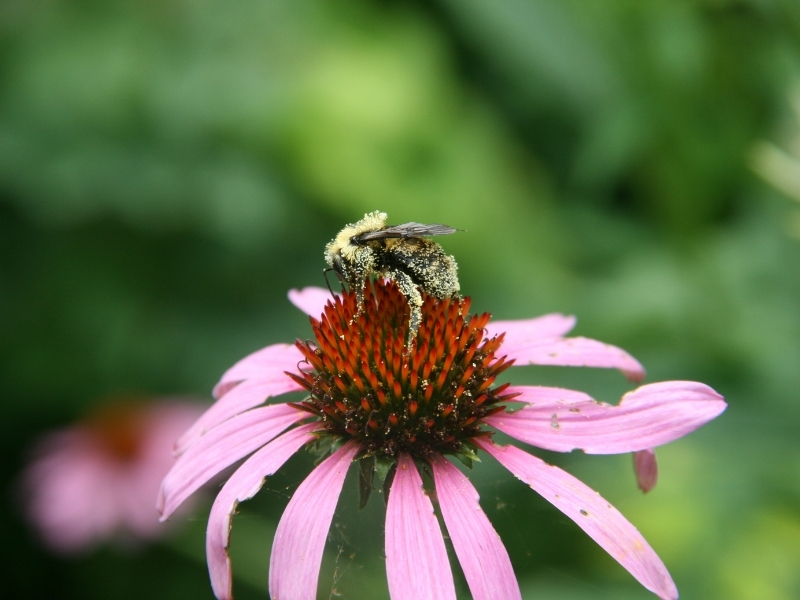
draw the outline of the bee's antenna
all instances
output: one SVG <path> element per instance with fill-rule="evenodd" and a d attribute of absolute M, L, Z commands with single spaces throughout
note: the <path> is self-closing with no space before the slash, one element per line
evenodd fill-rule
<path fill-rule="evenodd" d="M 333 292 L 331 287 L 327 276 L 328 272 L 333 271 L 335 271 L 335 269 L 331 267 L 323 270 L 323 274 L 326 282 L 327 287 L 332 296 L 335 296 L 335 293 Z"/>

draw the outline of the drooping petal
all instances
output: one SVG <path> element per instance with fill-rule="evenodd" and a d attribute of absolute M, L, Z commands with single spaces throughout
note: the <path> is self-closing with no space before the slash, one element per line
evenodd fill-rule
<path fill-rule="evenodd" d="M 246 381 L 234 387 L 207 409 L 205 413 L 182 435 L 176 443 L 174 453 L 180 454 L 209 431 L 234 416 L 250 409 L 263 403 L 271 397 L 277 396 L 302 389 L 295 381 L 282 372 L 280 377 L 268 380 L 255 379 Z"/>
<path fill-rule="evenodd" d="M 514 400 L 528 403 L 523 409 L 513 413 L 503 412 L 486 418 L 484 422 L 521 441 L 546 449 L 565 452 L 580 449 L 587 453 L 600 454 L 632 452 L 656 447 L 682 437 L 719 415 L 727 407 L 723 398 L 708 386 L 697 382 L 669 381 L 645 385 L 625 394 L 618 406 L 599 403 L 584 393 L 560 388 L 525 386 L 508 388 L 507 393 L 520 393 Z"/>
<path fill-rule="evenodd" d="M 575 366 L 619 369 L 629 380 L 636 382 L 641 381 L 646 374 L 642 365 L 625 351 L 617 347 L 584 337 L 557 338 L 535 341 L 519 338 L 509 340 L 507 335 L 498 353 L 516 361 L 516 366 L 528 365 Z"/>
<path fill-rule="evenodd" d="M 646 588 L 664 600 L 675 600 L 678 596 L 676 587 L 663 563 L 636 528 L 596 492 L 571 475 L 513 446 L 499 446 L 487 439 L 475 438 L 476 444 L 493 456 L 518 478 L 527 484 L 571 519 L 626 569 Z"/>
<path fill-rule="evenodd" d="M 180 456 L 162 482 L 156 507 L 161 514 L 161 521 L 166 520 L 181 503 L 215 475 L 238 460 L 256 450 L 271 440 L 289 426 L 308 417 L 308 413 L 303 412 L 287 404 L 277 404 L 254 409 L 233 417 L 213 429 L 193 444 Z"/>
<path fill-rule="evenodd" d="M 523 320 L 491 321 L 486 325 L 487 337 L 492 337 L 505 332 L 504 348 L 506 344 L 515 347 L 522 347 L 533 344 L 537 344 L 547 340 L 560 338 L 573 329 L 576 322 L 576 317 L 553 313 L 534 318 Z"/>
<path fill-rule="evenodd" d="M 431 461 L 438 500 L 442 515 L 474 600 L 488 600 L 501 599 L 508 600 L 521 599 L 521 593 L 506 549 L 479 504 L 479 495 L 466 476 L 445 458 L 436 455 Z"/>
<path fill-rule="evenodd" d="M 259 350 L 243 358 L 226 371 L 213 389 L 213 396 L 218 399 L 223 396 L 238 383 L 246 380 L 257 379 L 264 382 L 281 381 L 286 378 L 284 371 L 296 371 L 298 363 L 305 359 L 295 346 L 290 344 L 275 344 Z"/>
<path fill-rule="evenodd" d="M 634 470 L 637 478 L 638 487 L 645 493 L 651 491 L 656 485 L 658 477 L 658 466 L 655 452 L 652 448 L 633 453 Z"/>
<path fill-rule="evenodd" d="M 206 543 L 207 560 L 212 586 L 216 597 L 221 600 L 228 600 L 232 598 L 232 585 L 230 560 L 227 550 L 229 543 L 232 516 L 239 502 L 246 500 L 255 495 L 262 486 L 266 477 L 274 473 L 304 444 L 314 439 L 312 431 L 318 424 L 307 424 L 295 428 L 284 434 L 262 448 L 246 461 L 231 477 L 223 487 L 215 500 L 210 513 L 207 530 Z"/>
<path fill-rule="evenodd" d="M 455 589 L 444 540 L 430 500 L 422 488 L 422 480 L 412 459 L 406 454 L 401 453 L 387 502 L 385 543 L 387 576 L 391 600 L 456 600 Z"/>
<path fill-rule="evenodd" d="M 324 288 L 309 286 L 300 290 L 292 289 L 288 292 L 288 297 L 291 302 L 304 313 L 318 319 L 322 313 L 326 304 L 334 299 L 330 291 Z"/>
<path fill-rule="evenodd" d="M 277 528 L 270 558 L 269 589 L 271 597 L 277 600 L 315 600 L 324 546 L 336 506 L 347 471 L 358 449 L 357 443 L 349 442 L 315 468 L 296 490 L 281 518 Z"/>

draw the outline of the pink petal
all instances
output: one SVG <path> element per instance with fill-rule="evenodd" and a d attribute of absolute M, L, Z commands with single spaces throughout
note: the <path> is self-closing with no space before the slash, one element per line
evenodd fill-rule
<path fill-rule="evenodd" d="M 207 558 L 212 586 L 216 597 L 221 600 L 228 600 L 232 598 L 231 566 L 227 550 L 229 543 L 232 516 L 235 512 L 238 503 L 248 499 L 255 495 L 262 486 L 266 477 L 274 473 L 304 444 L 314 439 L 313 430 L 316 424 L 307 424 L 295 428 L 284 434 L 262 448 L 246 461 L 231 477 L 219 493 L 212 507 L 208 523 L 206 542 Z"/>
<path fill-rule="evenodd" d="M 431 461 L 438 500 L 442 515 L 474 600 L 491 600 L 501 598 L 505 600 L 521 599 L 521 594 L 506 548 L 478 503 L 479 495 L 466 476 L 447 460 L 437 455 Z"/>
<path fill-rule="evenodd" d="M 329 290 L 322 288 L 309 286 L 301 290 L 291 289 L 288 293 L 288 298 L 295 306 L 308 315 L 318 319 L 323 312 L 324 308 L 328 302 L 333 300 L 334 298 Z"/>
<path fill-rule="evenodd" d="M 638 487 L 645 493 L 651 491 L 656 485 L 658 477 L 658 469 L 656 456 L 654 449 L 647 449 L 633 453 L 634 470 L 636 474 Z"/>
<path fill-rule="evenodd" d="M 513 446 L 499 446 L 487 439 L 474 438 L 477 444 L 494 457 L 518 478 L 527 484 L 570 518 L 638 580 L 646 588 L 664 600 L 675 600 L 678 596 L 676 587 L 663 563 L 634 526 L 596 492 L 569 474 Z"/>
<path fill-rule="evenodd" d="M 517 347 L 522 347 L 526 345 L 539 343 L 549 339 L 560 338 L 574 328 L 576 321 L 575 317 L 556 313 L 525 320 L 491 321 L 486 326 L 487 336 L 492 337 L 505 332 L 505 343 Z"/>
<path fill-rule="evenodd" d="M 348 468 L 359 448 L 357 444 L 349 442 L 315 468 L 297 489 L 286 508 L 277 527 L 270 560 L 269 589 L 271 597 L 280 600 L 315 600 L 317 585 L 324 547 L 334 512 Z"/>
<path fill-rule="evenodd" d="M 727 407 L 722 397 L 709 387 L 701 383 L 680 381 L 670 381 L 646 385 L 625 394 L 618 406 L 595 402 L 592 398 L 581 392 L 557 388 L 526 386 L 508 388 L 507 393 L 521 393 L 514 400 L 529 403 L 523 409 L 513 413 L 504 412 L 486 418 L 484 422 L 521 441 L 546 449 L 565 452 L 580 449 L 587 453 L 604 454 L 639 451 L 665 444 L 689 433 L 719 415 Z"/>
<path fill-rule="evenodd" d="M 387 576 L 391 600 L 456 600 L 455 589 L 444 540 L 430 500 L 422 490 L 422 481 L 413 460 L 406 454 L 401 454 L 390 490 L 386 511 L 386 524 L 385 543 Z"/>
<path fill-rule="evenodd" d="M 173 397 L 161 400 L 149 406 L 145 415 L 142 427 L 145 438 L 142 443 L 141 449 L 142 455 L 147 460 L 163 465 L 164 470 L 159 478 L 159 484 L 165 472 L 174 464 L 175 458 L 172 454 L 175 442 L 209 407 L 207 403 L 193 401 L 189 402 L 186 398 Z M 169 451 L 164 453 L 165 448 Z"/>
<path fill-rule="evenodd" d="M 256 379 L 245 381 L 232 389 L 210 407 L 205 412 L 176 443 L 174 452 L 179 455 L 209 431 L 234 416 L 250 409 L 263 403 L 272 397 L 303 389 L 292 379 L 282 372 L 279 376 L 268 380 Z"/>
<path fill-rule="evenodd" d="M 175 463 L 162 482 L 157 504 L 162 520 L 166 520 L 181 503 L 216 474 L 240 459 L 267 443 L 289 426 L 310 416 L 288 404 L 277 404 L 254 409 L 233 417 L 213 429 L 186 450 Z"/>
<path fill-rule="evenodd" d="M 300 352 L 293 344 L 275 344 L 257 351 L 240 360 L 224 373 L 220 380 L 214 388 L 213 393 L 214 398 L 220 398 L 241 381 L 256 379 L 263 381 L 282 381 L 285 377 L 284 371 L 297 371 L 297 364 L 305 359 Z"/>
<path fill-rule="evenodd" d="M 557 338 L 535 342 L 525 341 L 505 340 L 499 352 L 516 361 L 516 366 L 525 365 L 577 366 L 619 369 L 629 380 L 636 382 L 641 381 L 645 375 L 645 371 L 641 364 L 620 348 L 591 339 L 580 337 L 572 338 Z"/>

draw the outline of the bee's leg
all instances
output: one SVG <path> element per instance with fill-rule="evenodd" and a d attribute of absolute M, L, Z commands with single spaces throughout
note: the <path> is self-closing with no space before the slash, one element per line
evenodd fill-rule
<path fill-rule="evenodd" d="M 336 274 L 343 289 L 344 289 L 346 282 L 340 272 L 336 268 L 329 268 L 323 269 L 323 273 L 326 284 L 328 289 L 331 294 L 331 296 L 335 296 L 335 293 L 333 291 L 328 278 L 328 273 L 332 271 Z"/>
<path fill-rule="evenodd" d="M 361 315 L 363 311 L 364 303 L 364 293 L 366 282 L 366 278 L 361 278 L 357 283 L 355 287 L 356 298 L 357 306 L 357 310 L 354 316 L 356 318 Z"/>
<path fill-rule="evenodd" d="M 353 287 L 356 295 L 357 309 L 354 319 L 361 315 L 363 311 L 364 295 L 367 277 L 373 272 L 375 259 L 373 254 L 369 248 L 364 247 L 359 250 L 354 261 L 352 268 L 352 278 L 355 283 Z"/>
<path fill-rule="evenodd" d="M 422 314 L 421 308 L 423 304 L 422 297 L 418 287 L 407 273 L 399 270 L 394 270 L 389 273 L 391 279 L 395 281 L 400 291 L 404 296 L 409 304 L 410 312 L 409 326 L 407 342 L 407 346 L 410 350 L 414 342 L 421 322 Z"/>

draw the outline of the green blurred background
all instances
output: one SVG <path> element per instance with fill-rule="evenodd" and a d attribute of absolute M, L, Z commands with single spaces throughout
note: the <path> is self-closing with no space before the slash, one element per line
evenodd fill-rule
<path fill-rule="evenodd" d="M 795 0 L 500 0 L 336 1 L 206 0 L 5 0 L 0 6 L 0 441 L 3 595 L 9 598 L 213 598 L 202 554 L 207 501 L 173 538 L 141 549 L 106 547 L 71 560 L 50 555 L 23 522 L 14 486 L 32 440 L 45 431 L 68 424 L 114 392 L 208 394 L 221 373 L 240 357 L 267 344 L 311 335 L 306 319 L 285 300 L 288 288 L 322 284 L 322 248 L 341 226 L 376 208 L 389 212 L 390 222 L 443 222 L 468 231 L 441 240 L 459 261 L 462 289 L 476 309 L 509 319 L 560 311 L 580 317 L 576 333 L 625 347 L 648 368 L 648 381 L 689 378 L 707 383 L 727 397 L 730 407 L 716 422 L 659 451 L 661 481 L 647 497 L 636 489 L 629 456 L 539 455 L 566 468 L 602 493 L 638 526 L 668 566 L 684 599 L 800 599 L 800 206 L 762 178 L 800 178 L 800 163 L 769 161 L 800 155 L 800 6 Z M 566 518 L 487 458 L 472 473 L 486 510 L 509 550 L 526 599 L 643 599 L 653 597 Z M 383 558 L 383 506 L 378 497 L 359 515 L 353 477 L 342 496 L 320 579 L 319 598 L 388 599 Z M 294 487 L 311 468 L 312 458 L 299 455 L 235 520 L 232 549 L 237 599 L 266 598 L 266 568 L 273 529 Z M 511 371 L 513 381 L 576 387 L 610 402 L 631 387 L 617 372 L 527 367 Z M 460 595 L 470 598 L 462 576 L 456 572 Z"/>

